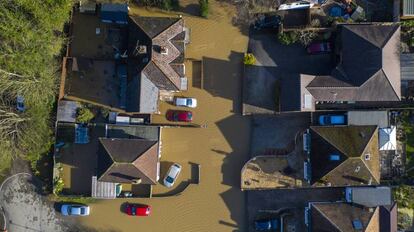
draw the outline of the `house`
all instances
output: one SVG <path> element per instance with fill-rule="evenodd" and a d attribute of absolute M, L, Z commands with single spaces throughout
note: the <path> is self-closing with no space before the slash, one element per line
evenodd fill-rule
<path fill-rule="evenodd" d="M 397 204 L 396 202 L 390 205 L 380 206 L 380 232 L 384 232 L 397 231 L 398 227 L 397 229 L 398 222 L 397 224 Z"/>
<path fill-rule="evenodd" d="M 305 164 L 305 179 L 313 186 L 347 186 L 370 185 L 378 185 L 380 182 L 380 167 L 378 131 L 377 126 L 311 126 L 307 135 L 310 137 L 310 145 L 308 151 L 308 158 Z"/>
<path fill-rule="evenodd" d="M 365 207 L 348 203 L 337 202 L 339 203 L 309 203 L 309 206 L 305 208 L 305 222 L 308 227 L 308 231 L 317 232 L 375 232 L 380 231 L 380 211 L 379 207 Z"/>
<path fill-rule="evenodd" d="M 184 59 L 185 55 L 185 47 L 189 40 L 189 30 L 185 27 L 183 18 L 140 17 L 128 16 L 128 8 L 126 4 L 102 4 L 97 14 L 85 14 L 75 11 L 72 18 L 71 27 L 71 33 L 72 39 L 68 47 L 67 55 L 64 59 L 62 77 L 60 89 L 59 100 L 69 100 L 87 103 L 106 108 L 116 112 L 128 114 L 149 114 L 158 112 L 158 101 L 160 97 L 187 89 L 187 79 L 185 75 Z"/>
<path fill-rule="evenodd" d="M 401 100 L 400 48 L 400 27 L 396 24 L 344 24 L 338 26 L 337 39 L 335 46 L 336 54 L 338 58 L 337 65 L 332 71 L 330 75 L 314 75 L 302 74 L 295 78 L 287 80 L 282 80 L 281 96 L 281 111 L 289 112 L 290 111 L 314 111 L 323 106 L 351 104 L 375 103 L 381 107 L 381 102 L 395 102 Z"/>
<path fill-rule="evenodd" d="M 159 145 L 158 141 L 142 139 L 105 138 L 99 138 L 99 142 L 100 148 L 98 154 L 98 181 L 117 183 L 156 184 L 159 178 Z"/>

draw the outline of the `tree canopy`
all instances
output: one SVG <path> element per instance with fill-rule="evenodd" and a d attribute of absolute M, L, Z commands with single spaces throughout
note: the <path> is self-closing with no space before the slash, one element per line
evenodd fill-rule
<path fill-rule="evenodd" d="M 26 0 L 2 0 L 0 4 L 0 113 L 0 148 L 2 152 L 0 156 L 1 169 L 7 168 L 8 161 L 17 156 L 21 156 L 32 161 L 37 160 L 41 154 L 49 149 L 52 139 L 52 124 L 50 117 L 54 102 L 59 78 L 60 53 L 66 40 L 63 31 L 64 24 L 69 20 L 72 0 L 44 0 L 40 1 Z M 16 103 L 17 96 L 24 97 L 25 112 L 17 112 Z"/>

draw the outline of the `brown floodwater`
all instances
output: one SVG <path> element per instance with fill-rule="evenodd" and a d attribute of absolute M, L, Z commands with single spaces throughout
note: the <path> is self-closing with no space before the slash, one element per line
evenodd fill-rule
<path fill-rule="evenodd" d="M 238 27 L 234 27 L 231 21 L 234 14 L 234 9 L 226 4 L 210 1 L 211 12 L 208 20 L 188 15 L 183 15 L 186 25 L 191 28 L 191 42 L 186 51 L 186 58 L 197 60 L 193 68 L 192 61 L 187 62 L 186 71 L 189 81 L 189 91 L 180 94 L 198 98 L 198 107 L 193 110 L 195 123 L 204 126 L 200 128 L 163 128 L 162 133 L 162 154 L 161 161 L 166 162 L 177 162 L 183 165 L 183 172 L 175 186 L 191 177 L 189 161 L 201 165 L 201 181 L 199 185 L 190 185 L 181 195 L 161 198 L 129 200 L 133 202 L 151 205 L 153 210 L 150 217 L 129 217 L 120 211 L 121 204 L 127 201 L 122 199 L 112 200 L 104 200 L 91 204 L 91 216 L 79 219 L 80 224 L 102 231 L 109 231 L 194 232 L 246 231 L 246 214 L 244 194 L 240 190 L 240 172 L 243 165 L 247 160 L 249 148 L 250 120 L 240 115 L 241 99 L 242 55 L 247 49 L 248 38 Z M 166 14 L 142 9 L 132 8 L 131 13 L 146 16 L 166 16 Z M 153 117 L 155 121 L 163 122 L 165 111 L 173 106 L 163 102 L 160 106 L 161 115 Z M 194 6 L 198 1 L 181 1 L 182 6 L 187 4 L 186 11 L 194 13 Z M 200 61 L 203 65 L 203 75 L 198 74 Z M 163 186 L 156 186 L 155 191 L 167 191 Z"/>

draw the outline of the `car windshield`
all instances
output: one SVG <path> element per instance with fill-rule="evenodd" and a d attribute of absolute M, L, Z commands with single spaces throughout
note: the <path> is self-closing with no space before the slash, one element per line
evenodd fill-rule
<path fill-rule="evenodd" d="M 67 213 L 70 214 L 71 214 L 71 210 L 72 208 L 73 207 L 69 206 L 67 208 Z"/>
<path fill-rule="evenodd" d="M 192 105 L 192 99 L 187 99 L 187 105 Z"/>
<path fill-rule="evenodd" d="M 175 180 L 171 177 L 169 175 L 166 179 L 167 182 L 169 183 L 173 183 L 174 181 Z"/>
<path fill-rule="evenodd" d="M 85 208 L 81 208 L 80 210 L 81 214 L 85 214 Z"/>

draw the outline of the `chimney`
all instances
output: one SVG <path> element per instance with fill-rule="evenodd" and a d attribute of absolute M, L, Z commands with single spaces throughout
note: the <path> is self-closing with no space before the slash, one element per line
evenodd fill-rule
<path fill-rule="evenodd" d="M 168 48 L 167 48 L 163 46 L 161 46 L 160 49 L 160 53 L 164 55 L 167 55 L 168 53 Z"/>

